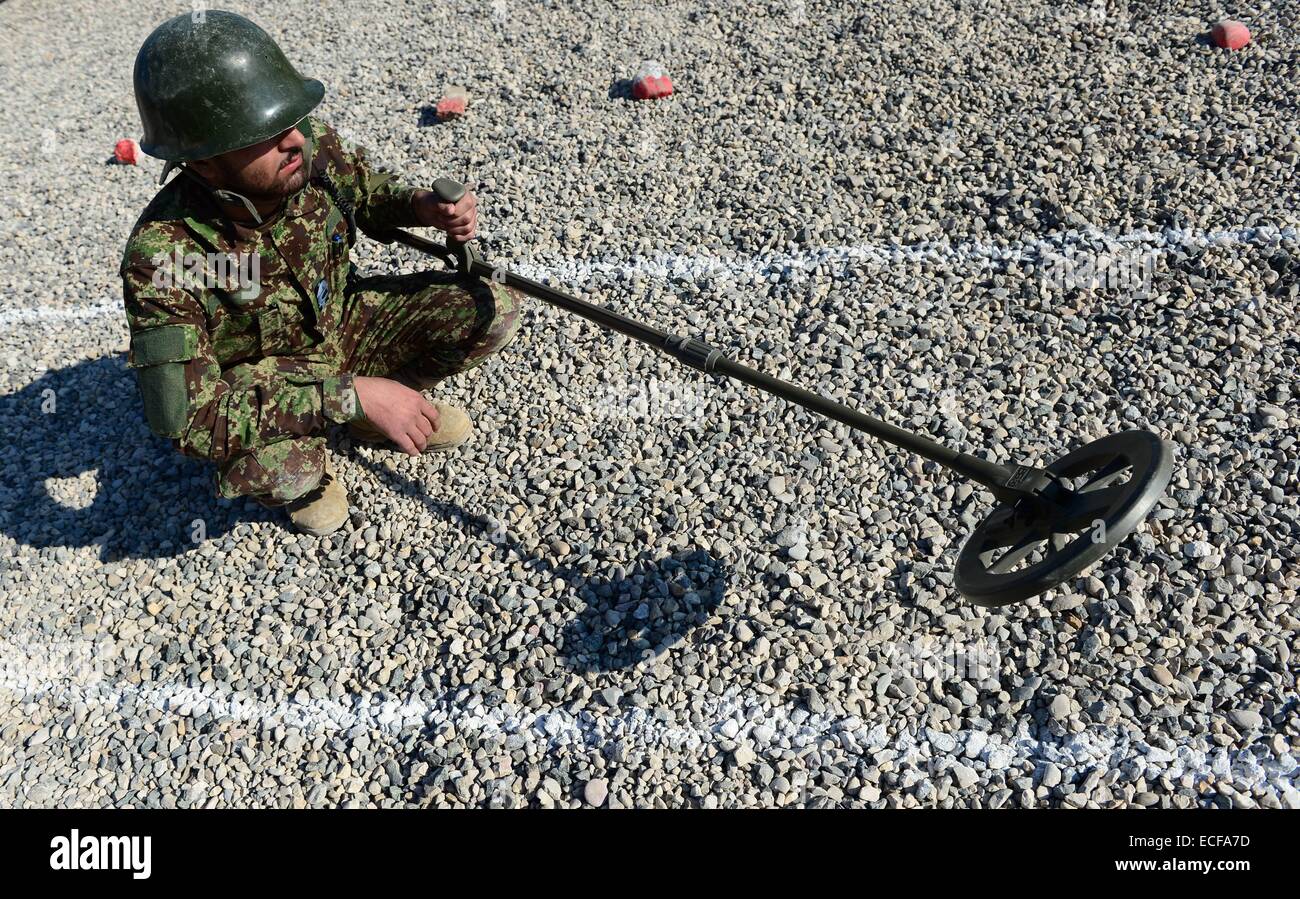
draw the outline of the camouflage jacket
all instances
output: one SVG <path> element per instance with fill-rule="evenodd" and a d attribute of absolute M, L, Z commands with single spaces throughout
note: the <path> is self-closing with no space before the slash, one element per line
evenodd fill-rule
<path fill-rule="evenodd" d="M 311 116 L 298 126 L 307 140 L 311 179 L 265 224 L 252 229 L 226 219 L 207 189 L 183 171 L 166 184 L 144 211 L 129 237 L 121 265 L 126 313 L 131 336 L 128 365 L 136 371 L 149 427 L 189 455 L 221 461 L 287 437 L 315 434 L 332 422 L 350 421 L 360 413 L 350 373 L 336 371 L 323 351 L 332 317 L 322 313 L 332 298 L 340 298 L 349 277 L 350 212 L 358 228 L 374 237 L 394 227 L 418 225 L 412 202 L 415 191 L 369 163 L 365 151 L 346 142 L 329 126 Z"/>

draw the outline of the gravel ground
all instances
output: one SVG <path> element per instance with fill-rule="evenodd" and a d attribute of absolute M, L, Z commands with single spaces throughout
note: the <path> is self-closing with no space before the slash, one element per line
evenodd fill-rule
<path fill-rule="evenodd" d="M 1221 52 L 1200 37 L 1224 10 L 1208 3 L 899 2 L 890 4 L 493 2 L 234 5 L 276 34 L 300 69 L 327 82 L 324 117 L 417 183 L 448 173 L 478 184 L 488 256 L 671 328 L 701 335 L 736 357 L 973 452 L 1040 460 L 1121 427 L 1150 427 L 1177 444 L 1175 482 L 1148 524 L 1083 579 L 997 613 L 966 605 L 951 587 L 956 550 L 988 501 L 942 471 L 739 385 L 719 384 L 538 303 L 504 356 L 444 392 L 473 411 L 479 434 L 453 457 L 414 460 L 336 440 L 354 506 L 351 524 L 325 540 L 295 535 L 257 506 L 212 499 L 209 472 L 147 433 L 129 372 L 116 269 L 123 242 L 162 166 L 105 166 L 116 139 L 139 134 L 129 80 L 134 51 L 151 28 L 189 3 L 0 3 L 0 128 L 12 147 L 0 161 L 0 797 L 4 806 L 770 805 L 1299 807 L 1297 697 L 1297 325 L 1298 3 L 1254 4 L 1249 48 Z M 662 60 L 678 90 L 669 101 L 631 102 L 627 82 L 643 58 Z M 470 88 L 468 116 L 435 125 L 429 111 L 448 82 Z M 362 241 L 363 270 L 412 269 L 425 261 Z M 1081 283 L 1078 265 L 1105 259 L 1137 280 Z"/>

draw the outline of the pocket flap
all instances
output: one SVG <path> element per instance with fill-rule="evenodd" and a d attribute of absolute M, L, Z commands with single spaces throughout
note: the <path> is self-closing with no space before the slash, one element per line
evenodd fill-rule
<path fill-rule="evenodd" d="M 151 328 L 132 335 L 127 365 L 134 368 L 151 366 L 174 362 L 181 362 L 193 359 L 197 354 L 200 332 L 197 326 L 190 324 L 177 324 Z"/>

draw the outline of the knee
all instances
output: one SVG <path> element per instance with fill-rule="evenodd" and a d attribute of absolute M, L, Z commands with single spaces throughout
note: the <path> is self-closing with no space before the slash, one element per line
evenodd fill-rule
<path fill-rule="evenodd" d="M 227 498 L 250 496 L 275 504 L 286 503 L 303 496 L 315 488 L 323 474 L 327 451 L 324 438 L 315 437 L 282 440 L 257 449 L 238 454 L 220 466 L 218 473 L 218 488 L 221 495 Z"/>
<path fill-rule="evenodd" d="M 527 295 L 517 289 L 491 281 L 489 288 L 492 304 L 492 312 L 487 326 L 483 332 L 480 345 L 483 352 L 494 352 L 501 349 L 510 343 L 518 333 L 521 313 Z"/>

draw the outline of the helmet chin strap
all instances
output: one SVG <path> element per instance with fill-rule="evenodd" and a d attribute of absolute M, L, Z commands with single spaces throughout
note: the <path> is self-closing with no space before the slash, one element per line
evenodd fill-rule
<path fill-rule="evenodd" d="M 229 205 L 242 205 L 250 215 L 258 226 L 263 224 L 264 220 L 249 199 L 243 195 L 229 190 L 216 188 L 202 176 L 188 166 L 178 163 L 169 163 L 169 166 L 175 165 L 180 171 L 193 179 L 219 200 Z"/>
<path fill-rule="evenodd" d="M 212 194 L 225 203 L 233 205 L 240 202 L 252 217 L 257 225 L 263 224 L 262 218 L 248 198 L 235 192 L 221 189 L 213 189 Z"/>

